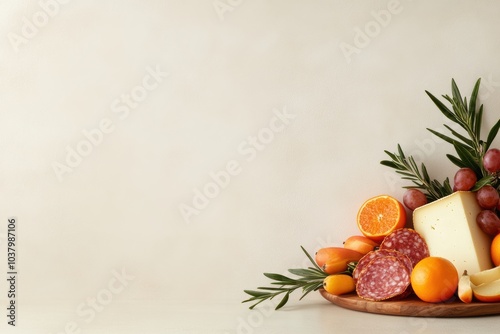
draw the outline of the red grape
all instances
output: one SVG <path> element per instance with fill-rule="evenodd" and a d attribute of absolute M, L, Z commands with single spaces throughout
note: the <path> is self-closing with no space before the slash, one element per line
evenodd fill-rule
<path fill-rule="evenodd" d="M 487 234 L 493 236 L 495 236 L 500 233 L 500 218 L 493 211 L 489 210 L 483 210 L 476 216 L 476 221 L 481 230 Z"/>
<path fill-rule="evenodd" d="M 467 191 L 471 189 L 475 184 L 477 181 L 477 177 L 475 173 L 472 169 L 468 168 L 460 168 L 456 173 L 454 177 L 454 189 L 457 191 Z"/>
<path fill-rule="evenodd" d="M 497 207 L 499 200 L 499 195 L 498 191 L 492 186 L 490 185 L 486 185 L 479 189 L 476 193 L 476 198 L 478 202 L 479 205 L 484 209 L 493 209 Z"/>
<path fill-rule="evenodd" d="M 419 190 L 417 189 L 411 188 L 406 191 L 403 197 L 403 202 L 408 209 L 413 211 L 414 210 L 419 207 L 424 205 L 427 203 L 427 199 L 425 194 Z"/>
<path fill-rule="evenodd" d="M 490 173 L 496 173 L 500 171 L 500 150 L 495 148 L 491 149 L 489 149 L 485 154 L 483 158 L 483 165 L 486 170 Z"/>

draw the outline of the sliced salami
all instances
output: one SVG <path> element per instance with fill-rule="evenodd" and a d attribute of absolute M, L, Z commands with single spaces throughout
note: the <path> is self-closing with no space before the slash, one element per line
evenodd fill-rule
<path fill-rule="evenodd" d="M 429 250 L 427 245 L 425 241 L 421 235 L 413 229 L 407 228 L 402 228 L 395 231 L 385 237 L 380 246 L 380 249 L 390 249 L 398 251 L 406 255 L 411 260 L 413 268 L 420 260 L 426 257 L 430 256 Z"/>
<path fill-rule="evenodd" d="M 407 289 L 410 285 L 410 273 L 407 267 L 396 256 L 383 256 L 372 259 L 359 274 L 359 277 L 356 286 L 356 291 L 359 297 L 366 300 L 379 301 L 390 299 L 401 295 L 406 294 Z"/>
<path fill-rule="evenodd" d="M 399 260 L 406 266 L 410 273 L 411 273 L 413 266 L 411 261 L 407 256 L 400 252 L 395 250 L 389 249 L 377 249 L 379 250 L 372 251 L 368 253 L 359 260 L 352 274 L 355 283 L 356 283 L 362 270 L 374 259 L 376 258 L 388 256 L 394 256 Z"/>

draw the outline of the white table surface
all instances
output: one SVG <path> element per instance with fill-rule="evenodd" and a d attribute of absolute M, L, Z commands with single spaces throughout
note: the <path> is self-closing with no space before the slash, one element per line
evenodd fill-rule
<path fill-rule="evenodd" d="M 431 318 L 378 315 L 347 310 L 332 304 L 319 297 L 314 295 L 299 302 L 291 297 L 289 304 L 279 311 L 274 311 L 271 303 L 249 311 L 245 306 L 230 301 L 205 303 L 197 301 L 122 301 L 115 302 L 101 312 L 89 324 L 72 309 L 48 302 L 21 306 L 19 325 L 15 330 L 6 329 L 8 333 L 64 333 L 66 328 L 68 333 L 79 331 L 82 333 L 161 333 L 184 334 L 209 334 L 260 333 L 267 334 L 290 333 L 294 334 L 309 333 L 321 334 L 332 333 L 387 333 L 401 334 L 412 333 L 440 333 L 444 332 L 463 333 L 497 333 L 499 316 L 464 318 Z"/>

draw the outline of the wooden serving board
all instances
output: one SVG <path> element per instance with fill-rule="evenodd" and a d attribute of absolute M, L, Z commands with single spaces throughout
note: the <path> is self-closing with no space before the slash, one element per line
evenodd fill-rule
<path fill-rule="evenodd" d="M 338 306 L 348 309 L 363 312 L 387 315 L 422 317 L 441 317 L 445 318 L 462 317 L 471 317 L 491 315 L 500 315 L 500 303 L 488 303 L 480 302 L 464 303 L 457 299 L 456 301 L 439 303 L 429 303 L 421 301 L 414 295 L 399 301 L 378 301 L 380 302 L 368 301 L 360 298 L 355 294 L 349 294 L 338 296 L 329 293 L 320 288 L 321 295 L 327 300 Z"/>

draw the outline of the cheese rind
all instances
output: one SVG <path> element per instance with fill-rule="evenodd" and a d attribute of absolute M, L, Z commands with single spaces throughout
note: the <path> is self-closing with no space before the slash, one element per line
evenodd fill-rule
<path fill-rule="evenodd" d="M 416 209 L 413 213 L 413 222 L 414 228 L 426 241 L 431 256 L 438 256 L 450 260 L 455 266 L 460 276 L 466 269 L 469 275 L 484 270 L 492 268 L 490 249 L 491 242 L 490 237 L 481 230 L 476 222 L 476 216 L 481 210 L 478 204 L 474 192 L 459 191 Z"/>

